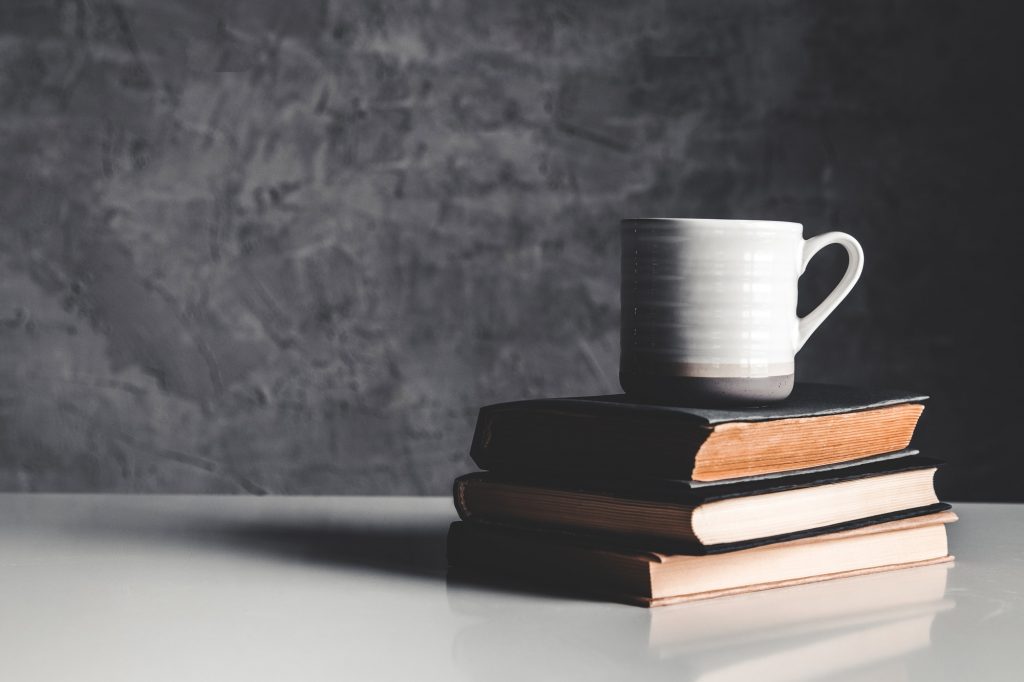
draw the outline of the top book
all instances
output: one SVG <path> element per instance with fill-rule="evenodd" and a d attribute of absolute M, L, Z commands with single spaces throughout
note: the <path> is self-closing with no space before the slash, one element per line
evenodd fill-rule
<path fill-rule="evenodd" d="M 711 409 L 632 402 L 624 395 L 528 400 L 484 406 L 479 413 L 470 456 L 484 470 L 532 471 L 667 478 L 709 482 L 772 475 L 795 470 L 832 466 L 907 448 L 928 397 L 917 393 L 798 382 L 789 399 L 766 406 L 729 409 Z"/>

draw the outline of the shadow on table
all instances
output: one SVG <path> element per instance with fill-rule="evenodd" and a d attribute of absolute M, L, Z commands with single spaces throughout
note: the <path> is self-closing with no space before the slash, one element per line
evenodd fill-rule
<path fill-rule="evenodd" d="M 492 592 L 566 598 L 593 601 L 593 595 L 534 585 L 510 579 L 449 573 L 447 558 L 447 539 L 450 522 L 446 519 L 433 519 L 419 515 L 393 515 L 385 520 L 348 519 L 339 516 L 329 519 L 299 516 L 287 519 L 250 519 L 243 513 L 227 518 L 222 514 L 208 514 L 201 507 L 184 511 L 176 506 L 171 510 L 147 510 L 140 513 L 137 508 L 113 509 L 115 521 L 102 517 L 87 520 L 77 531 L 116 537 L 121 541 L 180 545 L 192 550 L 224 552 L 303 565 L 315 565 L 381 572 L 423 579 L 445 581 L 449 588 L 481 589 Z"/>
<path fill-rule="evenodd" d="M 446 547 L 447 527 L 386 528 L 369 526 L 348 526 L 341 522 L 311 526 L 298 522 L 288 523 L 275 522 L 271 523 L 243 523 L 203 530 L 197 537 L 229 549 L 271 556 L 296 562 L 372 569 L 418 577 L 444 579 L 446 574 Z"/>
<path fill-rule="evenodd" d="M 536 585 L 513 579 L 454 572 L 448 570 L 446 554 L 448 526 L 397 529 L 380 527 L 348 526 L 338 522 L 323 526 L 306 526 L 300 523 L 250 523 L 204 530 L 200 536 L 220 547 L 269 556 L 296 562 L 360 568 L 416 577 L 445 580 L 448 590 L 453 588 L 586 601 L 598 600 L 595 595 L 558 587 Z"/>
<path fill-rule="evenodd" d="M 446 547 L 449 519 L 434 513 L 394 511 L 375 517 L 365 510 L 353 509 L 350 517 L 346 517 L 346 506 L 335 507 L 328 503 L 294 507 L 282 504 L 256 510 L 244 500 L 210 510 L 200 501 L 189 507 L 183 507 L 179 499 L 157 500 L 142 508 L 133 500 L 114 497 L 105 504 L 102 513 L 80 518 L 73 529 L 76 534 L 101 536 L 119 543 L 171 545 L 199 552 L 229 553 L 298 564 L 373 570 L 427 579 L 444 580 L 447 568 Z"/>

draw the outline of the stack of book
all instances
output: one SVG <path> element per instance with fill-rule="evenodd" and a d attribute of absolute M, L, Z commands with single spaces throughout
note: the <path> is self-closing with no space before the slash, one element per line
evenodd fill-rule
<path fill-rule="evenodd" d="M 800 383 L 788 399 L 766 407 L 707 409 L 635 403 L 625 395 L 520 401 L 481 408 L 470 455 L 482 471 L 457 478 L 454 488 L 455 505 L 462 520 L 451 526 L 447 548 L 452 574 L 478 578 L 501 577 L 547 589 L 563 589 L 649 606 L 949 561 L 945 525 L 957 518 L 936 496 L 933 479 L 939 463 L 908 448 L 927 397 L 918 394 Z"/>

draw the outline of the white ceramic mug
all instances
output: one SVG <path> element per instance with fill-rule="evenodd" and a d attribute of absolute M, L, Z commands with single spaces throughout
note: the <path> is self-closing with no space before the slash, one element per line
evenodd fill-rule
<path fill-rule="evenodd" d="M 621 327 L 620 382 L 627 393 L 642 399 L 682 403 L 757 403 L 783 399 L 791 393 L 794 377 L 794 356 L 823 321 L 848 294 L 862 273 L 863 251 L 852 235 L 833 231 L 804 241 L 800 223 L 770 221 L 649 218 L 622 220 Z M 814 311 L 802 318 L 797 316 L 797 282 L 813 255 L 831 243 L 845 247 L 850 260 L 842 280 Z"/>

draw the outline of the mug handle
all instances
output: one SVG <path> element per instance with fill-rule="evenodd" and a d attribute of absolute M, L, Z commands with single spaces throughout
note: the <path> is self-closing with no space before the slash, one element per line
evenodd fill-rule
<path fill-rule="evenodd" d="M 846 249 L 849 260 L 846 271 L 841 280 L 828 296 L 811 312 L 797 321 L 797 336 L 795 351 L 799 351 L 811 335 L 849 293 L 860 277 L 863 267 L 863 249 L 854 237 L 842 232 L 830 232 L 804 240 L 802 262 L 800 272 L 802 276 L 813 256 L 826 246 L 837 243 Z"/>

